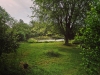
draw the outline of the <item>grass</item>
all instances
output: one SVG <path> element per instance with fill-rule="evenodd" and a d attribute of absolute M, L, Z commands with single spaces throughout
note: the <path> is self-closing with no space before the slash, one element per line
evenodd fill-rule
<path fill-rule="evenodd" d="M 28 75 L 85 75 L 85 74 L 81 66 L 80 65 L 81 61 L 81 57 L 79 53 L 80 53 L 81 50 L 78 48 L 76 47 L 78 46 L 65 46 L 64 47 L 63 42 L 55 42 L 51 43 L 21 43 L 21 44 L 18 50 L 18 57 L 20 58 L 20 62 L 27 63 L 29 65 L 27 70 L 25 70 L 25 74 Z"/>

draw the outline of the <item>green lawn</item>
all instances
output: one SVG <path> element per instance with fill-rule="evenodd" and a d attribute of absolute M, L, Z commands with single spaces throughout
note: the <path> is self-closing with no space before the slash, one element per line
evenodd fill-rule
<path fill-rule="evenodd" d="M 24 70 L 26 74 L 27 75 L 85 75 L 81 66 L 80 67 L 81 59 L 80 52 L 81 50 L 76 46 L 65 46 L 64 47 L 63 42 L 56 42 L 52 43 L 21 43 L 21 44 L 18 50 L 18 56 L 20 59 L 21 66 L 23 63 L 27 63 L 29 65 L 28 69 Z"/>

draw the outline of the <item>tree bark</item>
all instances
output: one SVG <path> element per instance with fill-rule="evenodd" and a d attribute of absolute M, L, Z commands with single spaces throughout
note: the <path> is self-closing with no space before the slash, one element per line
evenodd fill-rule
<path fill-rule="evenodd" d="M 70 27 L 70 23 L 67 23 L 67 19 L 66 21 L 66 25 L 65 36 L 64 34 L 65 38 L 65 45 L 69 45 L 69 39 Z"/>
<path fill-rule="evenodd" d="M 68 35 L 65 35 L 65 45 L 68 45 L 69 43 Z"/>
<path fill-rule="evenodd" d="M 65 45 L 69 45 L 69 32 L 70 34 L 69 29 L 70 31 L 69 27 L 66 27 L 66 31 L 64 37 L 65 35 Z"/>

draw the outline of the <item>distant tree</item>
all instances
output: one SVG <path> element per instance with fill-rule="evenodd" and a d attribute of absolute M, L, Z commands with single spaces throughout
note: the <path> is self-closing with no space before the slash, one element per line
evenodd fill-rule
<path fill-rule="evenodd" d="M 12 27 L 16 33 L 16 34 L 18 37 L 18 41 L 26 41 L 30 36 L 30 26 L 28 24 L 24 23 L 25 22 L 21 19 L 20 18 L 19 22 L 15 23 Z"/>
<path fill-rule="evenodd" d="M 80 25 L 84 23 L 84 18 L 86 17 L 86 13 L 88 9 L 89 11 L 89 4 L 93 1 L 91 0 L 34 0 L 33 3 L 33 7 L 31 7 L 33 10 L 33 14 L 35 15 L 32 15 L 41 19 L 39 20 L 45 21 L 49 20 L 49 21 L 54 23 L 55 26 L 56 24 L 56 28 L 58 28 L 60 32 L 64 35 L 65 39 L 65 44 L 68 45 L 69 41 L 70 38 L 73 32 L 73 28 L 78 24 L 80 24 Z"/>
<path fill-rule="evenodd" d="M 35 21 L 31 21 L 31 32 L 33 36 L 34 37 L 45 36 L 43 37 L 48 36 L 50 38 L 54 37 L 58 35 L 60 35 L 57 29 L 55 29 L 54 25 L 52 23 L 44 22 Z"/>
<path fill-rule="evenodd" d="M 19 23 L 23 23 L 25 22 L 21 19 L 20 18 Z"/>

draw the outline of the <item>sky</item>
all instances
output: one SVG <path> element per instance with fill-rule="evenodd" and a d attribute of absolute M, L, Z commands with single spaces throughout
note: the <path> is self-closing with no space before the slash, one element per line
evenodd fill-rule
<path fill-rule="evenodd" d="M 13 18 L 18 20 L 21 19 L 26 23 L 29 23 L 31 20 L 32 19 L 28 17 L 31 16 L 32 16 L 32 10 L 30 8 L 32 5 L 32 1 L 30 0 L 0 0 L 0 6 L 4 8 L 6 11 L 7 12 L 12 16 L 10 17 L 14 17 Z"/>

